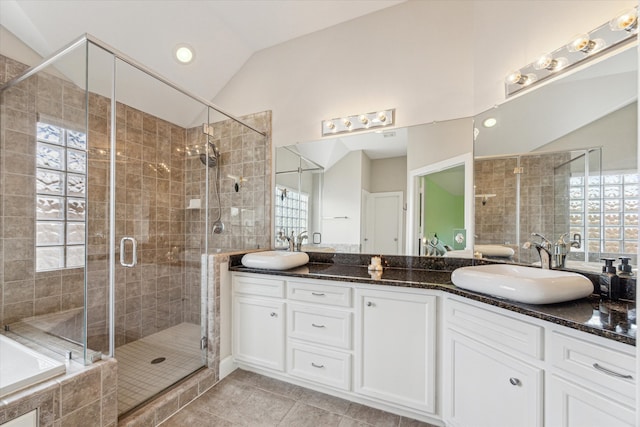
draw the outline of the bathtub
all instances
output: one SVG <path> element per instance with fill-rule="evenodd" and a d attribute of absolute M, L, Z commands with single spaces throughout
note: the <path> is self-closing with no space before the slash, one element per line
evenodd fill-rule
<path fill-rule="evenodd" d="M 21 389 L 49 379 L 62 374 L 66 373 L 66 365 L 39 353 L 3 335 L 0 335 L 0 398 Z"/>

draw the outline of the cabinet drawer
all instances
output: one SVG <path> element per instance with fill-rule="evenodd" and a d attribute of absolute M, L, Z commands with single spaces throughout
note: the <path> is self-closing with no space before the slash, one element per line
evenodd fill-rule
<path fill-rule="evenodd" d="M 289 341 L 288 374 L 344 390 L 350 390 L 351 386 L 351 356 L 350 354 L 307 346 Z"/>
<path fill-rule="evenodd" d="M 446 304 L 445 312 L 448 327 L 482 342 L 489 343 L 493 346 L 511 351 L 538 359 L 543 359 L 543 328 L 514 318 L 449 299 Z"/>
<path fill-rule="evenodd" d="M 554 331 L 551 335 L 550 340 L 549 356 L 553 366 L 571 374 L 572 378 L 577 381 L 590 383 L 602 394 L 607 395 L 613 399 L 631 406 L 635 405 L 635 356 L 629 354 Z"/>
<path fill-rule="evenodd" d="M 287 294 L 288 299 L 297 301 L 310 302 L 343 307 L 352 307 L 352 290 L 348 287 L 326 285 L 319 283 L 308 283 L 302 282 L 288 281 Z"/>
<path fill-rule="evenodd" d="M 233 278 L 233 283 L 234 291 L 238 293 L 272 297 L 280 298 L 284 298 L 284 280 L 261 277 L 234 275 Z"/>
<path fill-rule="evenodd" d="M 315 343 L 339 347 L 345 349 L 351 349 L 352 345 L 352 313 L 350 312 L 292 304 L 288 304 L 288 337 L 309 341 Z"/>

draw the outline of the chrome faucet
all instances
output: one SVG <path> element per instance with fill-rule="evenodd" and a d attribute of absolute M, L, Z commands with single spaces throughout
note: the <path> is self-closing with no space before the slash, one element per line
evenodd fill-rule
<path fill-rule="evenodd" d="M 287 236 L 286 231 L 281 229 L 278 233 L 278 240 L 287 242 L 289 251 L 293 252 L 295 248 L 295 237 L 293 231 L 291 232 L 291 236 Z"/>
<path fill-rule="evenodd" d="M 533 243 L 539 255 L 541 263 L 541 268 L 546 269 L 552 268 L 552 260 L 551 262 L 552 254 L 551 252 L 552 248 L 552 243 L 545 237 L 539 233 L 533 232 L 532 236 L 541 238 L 541 243 Z"/>
<path fill-rule="evenodd" d="M 308 238 L 307 231 L 302 231 L 296 236 L 292 230 L 289 237 L 283 229 L 278 232 L 278 240 L 282 241 L 286 241 L 288 245 L 288 250 L 292 252 L 296 251 L 300 252 L 301 250 L 303 241 Z"/>
<path fill-rule="evenodd" d="M 299 233 L 296 239 L 296 251 L 300 252 L 302 248 L 302 244 L 305 239 L 309 240 L 308 239 L 308 236 L 307 231 L 303 231 Z"/>
<path fill-rule="evenodd" d="M 532 236 L 541 238 L 541 243 L 534 243 L 534 246 L 538 252 L 543 270 L 544 269 L 559 268 L 565 268 L 566 262 L 566 257 L 570 247 L 576 248 L 580 248 L 582 244 L 582 240 L 581 235 L 577 233 L 573 235 L 573 240 L 567 241 L 566 239 L 569 235 L 569 233 L 562 234 L 557 242 L 553 243 L 539 233 L 533 232 Z M 526 249 L 530 248 L 532 242 L 526 242 L 523 247 Z"/>
<path fill-rule="evenodd" d="M 582 244 L 582 239 L 580 234 L 576 233 L 573 236 L 573 240 L 567 241 L 566 238 L 568 238 L 570 234 L 564 232 L 554 246 L 554 254 L 555 267 L 560 268 L 565 268 L 566 264 L 566 256 L 569 251 L 571 247 L 579 249 Z"/>

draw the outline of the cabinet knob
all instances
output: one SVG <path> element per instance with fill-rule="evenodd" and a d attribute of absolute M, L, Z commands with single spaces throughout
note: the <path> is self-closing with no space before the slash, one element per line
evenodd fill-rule
<path fill-rule="evenodd" d="M 369 301 L 365 304 L 369 307 L 372 307 L 373 305 L 374 304 L 370 301 Z"/>
<path fill-rule="evenodd" d="M 270 317 L 277 317 L 277 313 L 275 312 L 271 312 L 270 315 Z"/>
<path fill-rule="evenodd" d="M 519 379 L 512 377 L 509 380 L 510 383 L 514 386 L 519 386 L 521 385 L 521 381 Z"/>

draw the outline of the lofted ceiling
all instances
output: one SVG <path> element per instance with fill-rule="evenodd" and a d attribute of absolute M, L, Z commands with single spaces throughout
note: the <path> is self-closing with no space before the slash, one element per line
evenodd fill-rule
<path fill-rule="evenodd" d="M 406 0 L 165 0 L 159 1 L 135 0 L 0 0 L 0 25 L 42 57 L 46 57 L 86 33 L 92 35 L 201 98 L 212 100 L 255 52 L 398 4 Z M 180 43 L 187 43 L 195 49 L 195 60 L 187 65 L 179 64 L 173 57 L 173 49 Z M 199 112 L 193 107 L 184 107 L 177 123 L 197 122 Z M 161 117 L 171 113 L 159 111 Z"/>

